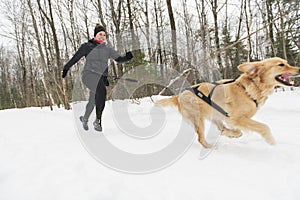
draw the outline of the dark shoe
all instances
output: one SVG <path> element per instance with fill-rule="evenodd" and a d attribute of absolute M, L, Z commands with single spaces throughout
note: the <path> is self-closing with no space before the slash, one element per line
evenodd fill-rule
<path fill-rule="evenodd" d="M 87 131 L 89 129 L 88 126 L 88 120 L 86 119 L 82 116 L 80 116 L 80 120 L 82 123 L 83 129 Z"/>
<path fill-rule="evenodd" d="M 101 120 L 96 119 L 93 123 L 94 127 L 95 130 L 101 132 L 102 132 Z"/>

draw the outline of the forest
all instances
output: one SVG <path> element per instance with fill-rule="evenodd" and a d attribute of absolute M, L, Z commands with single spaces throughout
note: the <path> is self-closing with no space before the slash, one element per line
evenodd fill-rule
<path fill-rule="evenodd" d="M 84 64 L 84 58 L 71 68 L 70 72 L 64 80 L 61 76 L 61 72 L 65 64 L 74 54 L 81 44 L 92 38 L 95 25 L 99 23 L 107 28 L 109 45 L 113 46 L 121 55 L 128 51 L 132 51 L 134 57 L 130 62 L 123 64 L 118 64 L 111 59 L 109 66 L 109 84 L 108 91 L 112 91 L 116 83 L 127 73 L 133 69 L 142 66 L 151 66 L 142 76 L 166 76 L 170 69 L 175 70 L 192 84 L 202 81 L 211 81 L 236 78 L 240 74 L 237 69 L 238 65 L 244 62 L 255 61 L 276 56 L 287 60 L 291 65 L 300 66 L 300 9 L 299 0 L 152 0 L 1 0 L 0 49 L 0 109 L 31 107 L 51 107 L 56 106 L 71 109 L 70 103 L 74 102 L 74 80 L 80 80 L 80 73 Z M 159 94 L 165 86 L 153 83 L 140 86 L 131 98 L 137 98 Z M 296 79 L 295 87 L 300 85 L 300 81 Z"/>

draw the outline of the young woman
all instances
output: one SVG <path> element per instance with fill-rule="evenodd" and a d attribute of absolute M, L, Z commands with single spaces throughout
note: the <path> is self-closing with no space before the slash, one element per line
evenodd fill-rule
<path fill-rule="evenodd" d="M 85 55 L 86 60 L 82 74 L 82 81 L 85 86 L 89 89 L 89 98 L 84 115 L 80 117 L 84 129 L 88 131 L 88 120 L 96 104 L 96 119 L 93 124 L 96 131 L 102 131 L 102 113 L 104 109 L 105 105 L 106 97 L 106 86 L 108 86 L 108 82 L 107 78 L 108 74 L 108 60 L 111 58 L 115 60 L 116 62 L 121 63 L 131 60 L 133 56 L 131 52 L 127 52 L 125 56 L 120 56 L 120 54 L 106 43 L 107 33 L 105 28 L 99 24 L 96 24 L 94 31 L 94 38 L 85 43 L 83 43 L 74 55 L 63 68 L 62 77 L 65 78 L 69 69 Z"/>

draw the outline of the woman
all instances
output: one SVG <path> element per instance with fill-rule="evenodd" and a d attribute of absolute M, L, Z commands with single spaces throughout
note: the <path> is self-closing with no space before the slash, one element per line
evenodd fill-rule
<path fill-rule="evenodd" d="M 84 116 L 79 116 L 85 130 L 88 130 L 88 120 L 93 109 L 96 104 L 96 119 L 93 124 L 96 131 L 102 131 L 102 113 L 104 109 L 105 105 L 106 97 L 106 87 L 109 84 L 107 79 L 108 73 L 108 60 L 111 58 L 115 60 L 116 62 L 121 63 L 131 60 L 133 56 L 131 52 L 127 52 L 125 56 L 121 56 L 118 52 L 111 47 L 106 44 L 106 38 L 107 33 L 105 28 L 99 24 L 96 24 L 94 31 L 94 38 L 85 43 L 83 43 L 75 54 L 65 66 L 62 73 L 62 77 L 65 78 L 69 69 L 85 55 L 86 60 L 82 74 L 82 81 L 89 90 L 89 99 L 86 108 Z"/>

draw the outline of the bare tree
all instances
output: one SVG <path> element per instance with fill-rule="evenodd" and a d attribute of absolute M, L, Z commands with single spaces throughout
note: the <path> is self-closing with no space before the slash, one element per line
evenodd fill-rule
<path fill-rule="evenodd" d="M 41 5 L 40 0 L 37 1 L 39 8 L 39 9 L 42 15 L 48 24 L 49 24 L 52 35 L 53 43 L 55 51 L 55 55 L 54 55 L 56 63 L 56 67 L 54 71 L 53 77 L 53 81 L 55 85 L 59 91 L 57 93 L 57 99 L 58 97 L 60 103 L 63 103 L 66 109 L 70 109 L 70 103 L 69 105 L 68 95 L 66 91 L 66 87 L 65 80 L 61 78 L 60 72 L 62 67 L 62 63 L 61 61 L 59 44 L 55 24 L 52 6 L 51 0 L 47 0 L 47 5 L 49 10 L 48 14 Z M 61 82 L 61 84 L 58 84 L 56 79 L 59 79 Z M 63 94 L 61 98 L 60 93 Z"/>
<path fill-rule="evenodd" d="M 150 32 L 151 26 L 150 28 L 149 6 L 148 0 L 144 0 L 146 1 L 141 1 L 145 4 L 141 4 L 141 2 L 137 1 L 138 5 L 139 5 L 139 9 L 141 9 L 144 16 L 143 18 L 142 16 L 135 22 L 137 23 L 139 27 L 143 27 L 145 28 L 141 28 L 141 30 L 145 37 L 146 38 L 147 48 L 148 58 L 149 56 L 150 61 L 154 61 L 151 59 L 153 58 L 152 53 L 153 53 L 151 45 L 151 37 L 152 33 Z M 141 20 L 143 25 L 139 24 L 141 23 L 140 20 Z"/>
<path fill-rule="evenodd" d="M 40 31 L 39 31 L 37 22 L 35 17 L 36 15 L 36 13 L 34 11 L 31 0 L 27 0 L 27 5 L 29 9 L 31 18 L 32 20 L 34 30 L 36 41 L 38 48 L 39 55 L 40 61 L 40 65 L 43 72 L 43 76 L 41 77 L 41 81 L 43 85 L 45 92 L 46 96 L 48 99 L 51 110 L 53 109 L 52 107 L 54 104 L 54 100 L 52 94 L 49 89 L 45 79 L 46 79 L 45 75 L 47 74 L 47 66 L 44 53 L 43 51 L 42 42 L 40 36 Z"/>
<path fill-rule="evenodd" d="M 134 50 L 138 50 L 140 53 L 140 45 L 137 35 L 135 33 L 134 21 L 132 11 L 132 4 L 131 0 L 127 0 L 127 8 L 128 12 L 129 24 L 130 30 L 131 40 L 135 42 L 132 42 L 134 46 L 133 48 Z"/>
<path fill-rule="evenodd" d="M 9 21 L 10 29 L 2 30 L 7 25 L 2 23 L 0 36 L 10 41 L 10 47 L 2 46 L 0 50 L 0 84 L 1 88 L 0 109 L 12 107 L 37 106 L 54 106 L 63 104 L 65 108 L 69 109 L 69 96 L 72 91 L 72 81 L 80 68 L 75 66 L 66 80 L 61 78 L 61 70 L 64 64 L 70 57 L 70 53 L 76 51 L 83 40 L 88 39 L 92 35 L 91 30 L 98 21 L 107 28 L 109 33 L 109 39 L 118 51 L 131 50 L 128 46 L 124 47 L 123 42 L 131 41 L 134 49 L 139 49 L 141 55 L 135 54 L 135 59 L 128 65 L 119 65 L 112 68 L 115 76 L 121 76 L 129 66 L 148 62 L 143 55 L 152 62 L 160 63 L 155 73 L 160 73 L 164 77 L 166 67 L 171 66 L 182 73 L 187 67 L 186 60 L 190 63 L 199 63 L 189 75 L 195 81 L 205 80 L 212 81 L 220 76 L 215 72 L 221 72 L 223 77 L 231 78 L 236 75 L 236 66 L 242 62 L 253 59 L 259 59 L 276 55 L 287 59 L 294 64 L 300 63 L 299 4 L 297 0 L 286 1 L 272 0 L 260 0 L 252 1 L 248 0 L 236 1 L 201 0 L 189 1 L 185 0 L 175 9 L 174 1 L 168 0 L 143 1 L 123 0 L 72 0 L 68 1 L 58 0 L 18 0 L 14 1 L 2 0 L 0 10 L 6 15 Z M 146 95 L 150 92 L 157 90 L 156 86 L 148 86 L 139 96 Z M 197 17 L 193 17 L 187 3 L 195 5 Z M 178 33 L 183 33 L 184 40 L 177 40 Z M 178 56 L 178 52 L 182 53 L 182 60 Z M 185 41 L 185 47 L 178 45 Z M 234 8 L 235 13 L 228 13 Z M 82 62 L 79 62 L 77 66 L 81 66 Z M 145 38 L 147 43 L 142 43 Z M 184 27 L 180 31 L 178 27 Z"/>
<path fill-rule="evenodd" d="M 282 9 L 282 5 L 280 1 L 278 0 L 276 2 L 280 17 L 280 34 L 282 42 L 282 46 L 284 59 L 288 60 L 287 59 L 287 57 L 286 42 L 285 28 L 284 19 L 284 15 Z"/>
<path fill-rule="evenodd" d="M 269 38 L 271 42 L 272 51 L 272 55 L 275 56 L 276 54 L 275 46 L 274 45 L 275 41 L 274 36 L 274 23 L 270 23 L 274 20 L 273 14 L 274 15 L 272 7 L 273 6 L 272 1 L 266 0 L 267 15 L 267 19 L 269 24 L 269 31 L 268 29 L 269 34 Z"/>
<path fill-rule="evenodd" d="M 24 102 L 26 107 L 30 106 L 29 92 L 28 83 L 28 71 L 26 61 L 25 51 L 26 41 L 26 33 L 28 32 L 27 27 L 24 20 L 20 21 L 16 20 L 14 24 L 15 28 L 15 34 L 17 43 L 17 47 L 19 62 L 20 67 L 22 70 L 22 81 L 21 88 L 23 88 L 24 100 Z M 20 14 L 21 19 L 26 19 L 27 15 L 26 17 L 25 8 L 24 10 L 21 6 Z M 24 2 L 22 2 L 22 6 L 24 6 Z"/>
<path fill-rule="evenodd" d="M 0 109 L 3 109 L 10 108 L 12 103 L 11 98 L 11 91 L 10 82 L 11 84 L 10 75 L 10 71 L 9 69 L 11 65 L 11 61 L 10 54 L 2 45 L 0 48 L 0 89 L 1 93 L 0 98 Z"/>
<path fill-rule="evenodd" d="M 105 21 L 105 19 L 103 13 L 104 9 L 103 8 L 101 0 L 91 0 L 92 3 L 96 9 L 98 16 L 98 17 L 100 20 L 101 23 L 105 28 L 107 25 Z"/>
<path fill-rule="evenodd" d="M 188 62 L 191 63 L 192 61 L 193 50 L 192 47 L 193 44 L 191 40 L 192 35 L 191 18 L 188 12 L 187 4 L 187 0 L 186 0 L 182 2 L 183 12 L 183 17 L 184 25 L 183 25 L 185 29 L 186 43 L 186 57 Z"/>
<path fill-rule="evenodd" d="M 199 0 L 201 1 L 196 0 L 196 5 L 197 13 L 199 24 L 198 33 L 197 37 L 199 37 L 200 43 L 200 55 L 197 55 L 201 58 L 197 61 L 202 64 L 200 65 L 203 67 L 198 67 L 198 69 L 197 69 L 200 73 L 200 79 L 203 80 L 208 81 L 212 81 L 214 80 L 213 75 L 214 68 L 211 61 L 213 59 L 209 56 L 212 52 L 211 44 L 210 31 L 209 25 L 207 17 L 207 12 L 205 8 L 207 7 L 206 2 L 205 0 Z"/>
<path fill-rule="evenodd" d="M 159 26 L 160 28 L 159 18 L 158 14 L 159 14 L 157 3 L 158 2 L 154 1 L 155 18 L 155 21 L 157 33 L 157 52 L 158 58 L 156 59 L 162 66 L 163 60 L 162 49 L 161 36 L 161 32 Z"/>
<path fill-rule="evenodd" d="M 214 21 L 214 37 L 216 50 L 217 52 L 220 48 L 219 28 L 218 21 L 218 14 L 219 12 L 225 4 L 224 4 L 219 8 L 218 0 L 209 0 L 211 7 L 212 12 Z M 217 63 L 220 71 L 223 76 L 224 76 L 224 71 L 222 63 L 221 55 L 220 54 L 216 54 L 217 59 Z"/>
<path fill-rule="evenodd" d="M 244 5 L 245 20 L 246 24 L 247 34 L 250 35 L 251 23 L 251 21 L 250 21 L 252 18 L 251 7 L 250 0 L 245 0 Z M 251 42 L 251 38 L 249 37 L 247 41 L 248 43 L 248 52 L 247 59 L 249 63 L 251 59 L 252 46 Z M 248 17 L 248 12 L 250 15 L 250 17 Z"/>
<path fill-rule="evenodd" d="M 122 43 L 121 30 L 122 11 L 122 6 L 123 2 L 122 0 L 118 0 L 117 7 L 116 9 L 115 6 L 115 5 L 113 0 L 109 0 L 111 15 L 111 16 L 115 30 L 116 38 L 116 42 L 117 50 L 118 50 L 122 49 L 123 45 Z M 121 77 L 123 74 L 123 68 L 122 64 L 117 64 L 117 67 L 114 62 L 113 65 L 113 66 L 116 78 L 117 77 Z"/>
<path fill-rule="evenodd" d="M 178 71 L 180 71 L 180 67 L 178 62 L 177 49 L 177 41 L 176 26 L 173 11 L 172 7 L 172 3 L 171 0 L 166 0 L 168 11 L 169 18 L 170 22 L 171 30 L 172 49 L 173 61 L 174 68 Z"/>

